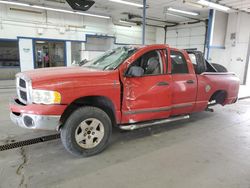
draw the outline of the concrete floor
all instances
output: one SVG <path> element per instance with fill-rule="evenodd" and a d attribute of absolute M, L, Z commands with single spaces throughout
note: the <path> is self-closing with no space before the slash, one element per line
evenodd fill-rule
<path fill-rule="evenodd" d="M 21 187 L 84 187 L 88 188 L 105 187 L 111 188 L 134 187 L 138 188 L 155 187 L 169 187 L 173 188 L 178 187 L 192 188 L 196 187 L 203 188 L 250 188 L 250 100 L 248 99 L 229 106 L 223 107 L 219 106 L 214 108 L 215 113 L 205 112 L 193 114 L 189 120 L 181 121 L 169 124 L 165 126 L 160 126 L 122 133 L 118 130 L 114 130 L 110 146 L 102 153 L 96 156 L 88 158 L 76 158 L 65 151 L 59 140 L 42 143 L 11 150 L 0 152 L 0 188 Z M 51 132 L 41 131 L 32 131 L 16 127 L 10 122 L 8 113 L 8 102 L 9 96 L 15 91 L 12 89 L 0 89 L 0 144 L 23 140 L 43 135 L 51 134 Z"/>

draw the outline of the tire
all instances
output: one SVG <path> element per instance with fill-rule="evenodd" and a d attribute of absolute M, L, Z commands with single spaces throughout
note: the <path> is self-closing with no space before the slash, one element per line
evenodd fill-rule
<path fill-rule="evenodd" d="M 76 156 L 87 157 L 97 154 L 103 151 L 108 145 L 111 136 L 112 130 L 112 124 L 110 119 L 108 115 L 102 110 L 98 108 L 94 107 L 87 106 L 85 107 L 81 107 L 76 110 L 70 115 L 61 129 L 61 140 L 63 145 L 67 151 Z"/>
<path fill-rule="evenodd" d="M 228 70 L 223 66 L 219 64 L 213 63 L 212 62 L 212 66 L 219 72 L 228 72 Z"/>
<path fill-rule="evenodd" d="M 220 92 L 216 94 L 215 99 L 215 100 L 217 104 L 221 104 L 221 105 L 225 102 L 226 96 L 226 92 L 224 91 L 220 91 Z"/>

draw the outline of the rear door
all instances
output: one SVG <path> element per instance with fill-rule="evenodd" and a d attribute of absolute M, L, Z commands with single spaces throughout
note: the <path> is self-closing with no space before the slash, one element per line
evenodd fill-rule
<path fill-rule="evenodd" d="M 171 49 L 170 52 L 171 65 L 172 83 L 172 110 L 171 115 L 186 114 L 192 112 L 193 109 L 195 105 L 197 90 L 197 79 L 191 62 L 188 56 L 188 54 L 183 51 L 180 51 L 176 49 Z"/>
<path fill-rule="evenodd" d="M 133 123 L 142 121 L 158 119 L 165 118 L 169 117 L 171 110 L 171 99 L 172 89 L 171 91 L 172 79 L 170 74 L 166 74 L 166 56 L 163 50 L 150 50 L 152 51 L 147 51 L 142 55 L 130 64 L 127 70 L 132 66 L 141 66 L 144 70 L 144 75 L 140 77 L 122 77 L 123 87 L 122 112 L 122 123 Z M 154 65 L 159 64 L 156 66 Z"/>

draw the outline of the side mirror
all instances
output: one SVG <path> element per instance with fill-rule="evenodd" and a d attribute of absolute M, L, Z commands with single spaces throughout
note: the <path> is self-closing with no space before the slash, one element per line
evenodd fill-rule
<path fill-rule="evenodd" d="M 142 67 L 136 66 L 131 66 L 128 70 L 126 74 L 124 75 L 127 77 L 139 77 L 143 76 L 144 72 L 144 69 Z"/>

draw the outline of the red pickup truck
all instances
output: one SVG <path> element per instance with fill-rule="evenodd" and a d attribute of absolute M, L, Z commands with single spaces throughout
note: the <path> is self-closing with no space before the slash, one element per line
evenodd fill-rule
<path fill-rule="evenodd" d="M 62 142 L 66 149 L 73 154 L 86 157 L 99 153 L 108 145 L 113 125 L 125 130 L 131 130 L 147 126 L 188 118 L 191 113 L 207 110 L 210 104 L 219 104 L 224 105 L 236 102 L 239 88 L 239 80 L 235 74 L 227 72 L 218 72 L 215 67 L 204 59 L 202 53 L 195 51 L 188 51 L 171 48 L 167 45 L 150 45 L 148 46 L 136 46 L 120 47 L 105 53 L 101 56 L 93 60 L 85 62 L 82 66 L 74 67 L 44 68 L 20 73 L 16 75 L 17 95 L 10 104 L 10 115 L 13 122 L 22 127 L 32 129 L 60 130 Z"/>

